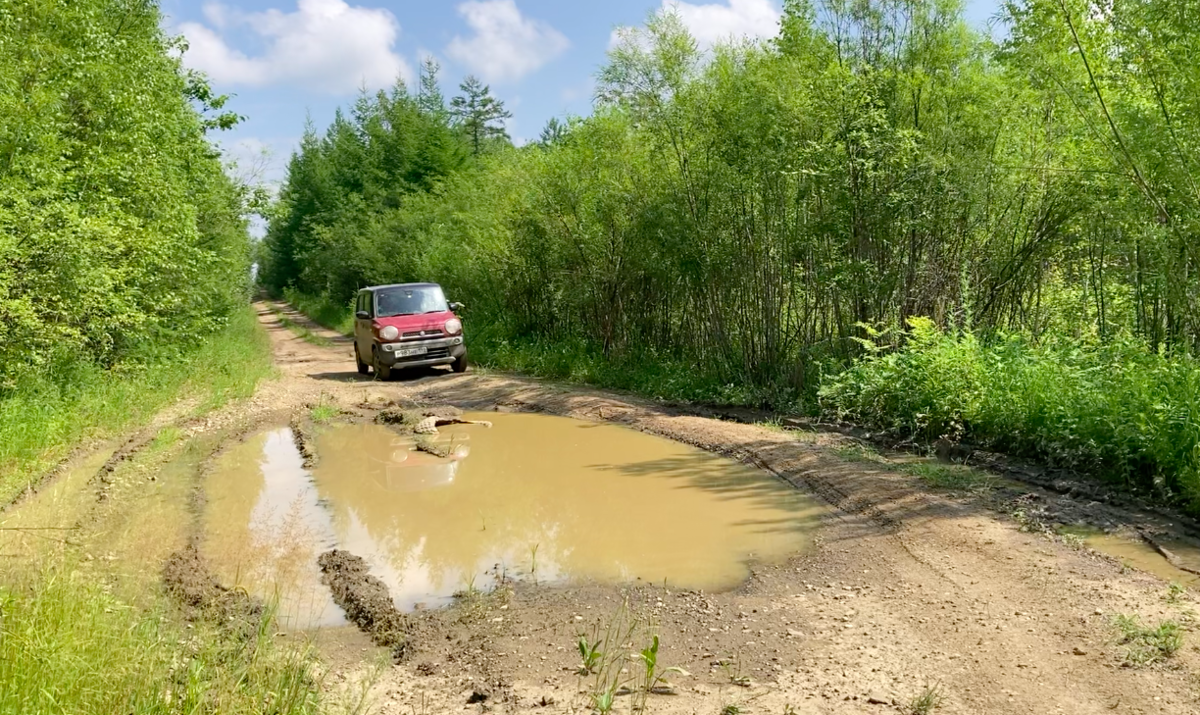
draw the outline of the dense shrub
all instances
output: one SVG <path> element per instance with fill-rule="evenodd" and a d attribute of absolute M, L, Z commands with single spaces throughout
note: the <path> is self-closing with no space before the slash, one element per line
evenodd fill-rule
<path fill-rule="evenodd" d="M 891 352 L 879 344 L 885 339 L 880 335 L 869 352 L 845 372 L 828 377 L 820 392 L 823 408 L 833 416 L 930 440 L 945 437 L 969 440 L 1009 453 L 1033 457 L 1055 465 L 1085 471 L 1134 488 L 1181 500 L 1194 510 L 1200 510 L 1200 362 L 1189 357 L 1152 353 L 1139 341 L 1033 343 L 1016 335 L 985 342 L 968 332 L 952 333 L 937 330 L 929 320 L 913 319 L 902 348 Z"/>

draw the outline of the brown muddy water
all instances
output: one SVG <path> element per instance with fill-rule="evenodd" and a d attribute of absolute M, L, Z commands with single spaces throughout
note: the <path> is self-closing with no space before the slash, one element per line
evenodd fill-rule
<path fill-rule="evenodd" d="M 1083 539 L 1084 544 L 1090 548 L 1119 560 L 1123 563 L 1156 576 L 1164 580 L 1190 587 L 1200 586 L 1200 576 L 1176 567 L 1152 546 L 1139 538 L 1106 533 L 1093 527 L 1078 525 L 1059 528 L 1060 533 L 1073 535 Z M 1162 539 L 1161 545 L 1173 553 L 1180 563 L 1189 568 L 1200 570 L 1200 549 L 1193 543 L 1172 539 Z"/>
<path fill-rule="evenodd" d="M 444 605 L 457 591 L 492 588 L 501 577 L 555 584 L 570 582 L 630 583 L 639 580 L 680 588 L 718 590 L 736 586 L 748 577 L 750 561 L 779 562 L 807 547 L 824 511 L 812 499 L 768 474 L 679 443 L 616 426 L 541 415 L 487 413 L 466 416 L 493 422 L 493 426 L 444 426 L 436 439 L 451 455 L 444 459 L 416 450 L 414 441 L 380 425 L 332 425 L 316 437 L 317 467 L 306 471 L 287 428 L 263 434 L 227 454 L 207 483 L 206 552 L 222 580 L 280 600 L 280 616 L 293 626 L 342 624 L 342 616 L 319 581 L 315 558 L 334 546 L 364 557 L 403 609 Z"/>

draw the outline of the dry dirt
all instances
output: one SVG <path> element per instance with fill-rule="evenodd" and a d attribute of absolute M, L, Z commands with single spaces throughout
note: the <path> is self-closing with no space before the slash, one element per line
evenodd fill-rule
<path fill-rule="evenodd" d="M 756 566 L 749 581 L 730 593 L 697 593 L 638 583 L 619 587 L 589 584 L 554 589 L 518 582 L 489 595 L 466 596 L 451 608 L 408 615 L 404 660 L 379 670 L 389 653 L 352 628 L 327 630 L 314 636 L 326 659 L 328 688 L 372 678 L 372 711 L 418 715 L 437 712 L 589 712 L 604 677 L 581 674 L 577 640 L 624 628 L 622 636 L 598 667 L 627 671 L 615 679 L 632 684 L 640 666 L 628 657 L 659 637 L 658 665 L 687 671 L 667 676 L 673 687 L 646 696 L 646 710 L 665 713 L 908 713 L 913 699 L 934 688 L 941 700 L 937 713 L 1200 713 L 1200 635 L 1194 632 L 1198 600 L 1191 590 L 1168 598 L 1167 582 L 1013 519 L 1003 512 L 1014 499 L 1034 505 L 1060 504 L 1070 496 L 1009 484 L 996 496 L 960 496 L 930 490 L 913 476 L 839 456 L 846 437 L 722 420 L 628 396 L 495 374 L 427 371 L 384 383 L 356 374 L 348 340 L 289 314 L 331 344 L 307 343 L 275 318 L 287 306 L 260 304 L 260 317 L 274 341 L 279 378 L 266 382 L 252 399 L 182 425 L 185 441 L 230 444 L 256 426 L 305 414 L 307 407 L 322 402 L 365 420 L 394 405 L 448 405 L 467 410 L 537 411 L 622 425 L 677 440 L 754 465 L 828 503 L 830 514 L 812 549 L 779 566 Z M 1147 624 L 1170 618 L 1185 626 L 1184 647 L 1167 662 L 1142 669 L 1125 665 L 1113 620 L 1118 614 L 1137 615 Z M 159 477 L 152 469 L 110 468 L 107 462 L 88 511 L 105 515 Z M 221 448 L 206 448 L 193 461 L 193 487 L 202 492 L 204 467 Z M 614 712 L 628 712 L 640 699 L 636 692 L 615 697 Z M 179 513 L 195 515 L 195 504 L 184 503 Z M 1104 514 L 1119 521 L 1122 517 L 1110 504 Z M 1088 504 L 1073 500 L 1070 508 L 1087 511 Z M 195 501 L 193 491 L 173 491 Z"/>

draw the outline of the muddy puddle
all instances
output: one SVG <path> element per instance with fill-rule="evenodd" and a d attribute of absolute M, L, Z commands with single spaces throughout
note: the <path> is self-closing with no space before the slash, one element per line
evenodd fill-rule
<path fill-rule="evenodd" d="M 319 504 L 316 488 L 295 445 L 291 428 L 282 427 L 257 435 L 222 456 L 206 481 L 203 553 L 221 584 L 243 589 L 275 605 L 278 620 L 284 627 L 293 628 L 346 624 L 344 617 L 321 582 L 317 557 L 337 544 L 328 510 Z"/>
<path fill-rule="evenodd" d="M 748 576 L 750 560 L 777 562 L 807 547 L 823 511 L 811 499 L 765 473 L 672 441 L 619 427 L 541 415 L 487 413 L 466 416 L 493 422 L 490 428 L 478 425 L 442 427 L 433 445 L 445 458 L 417 450 L 414 440 L 381 425 L 330 426 L 316 436 L 317 467 L 306 472 L 288 429 L 263 434 L 227 454 L 207 483 L 207 553 L 225 582 L 280 598 L 280 614 L 295 625 L 331 625 L 343 620 L 318 580 L 317 555 L 334 546 L 362 557 L 389 588 L 400 609 L 443 606 L 457 591 L 492 588 L 501 577 L 551 583 L 590 581 L 625 583 L 641 580 L 681 588 L 715 590 L 735 587 Z"/>
<path fill-rule="evenodd" d="M 1192 587 L 1200 585 L 1200 576 L 1181 569 L 1172 564 L 1152 545 L 1139 538 L 1110 534 L 1090 526 L 1068 526 L 1060 529 L 1060 533 L 1069 534 L 1082 538 L 1087 546 L 1142 571 L 1158 576 L 1166 581 Z M 1163 539 L 1158 543 L 1171 552 L 1180 563 L 1188 568 L 1200 570 L 1200 548 L 1191 543 L 1170 539 Z"/>

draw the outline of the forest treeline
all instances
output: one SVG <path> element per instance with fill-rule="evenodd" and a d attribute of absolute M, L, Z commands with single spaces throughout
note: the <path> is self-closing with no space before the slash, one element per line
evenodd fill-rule
<path fill-rule="evenodd" d="M 249 239 L 243 216 L 246 191 L 231 181 L 206 133 L 234 122 L 202 79 L 180 67 L 180 45 L 162 32 L 157 4 L 140 0 L 0 0 L 0 257 L 0 396 L 32 377 L 69 373 L 82 363 L 107 367 L 142 362 L 169 346 L 188 345 L 222 325 L 234 309 L 245 305 L 249 280 Z"/>
<path fill-rule="evenodd" d="M 157 3 L 139 0 L 0 0 L 0 505 L 79 437 L 122 428 L 147 417 L 189 383 L 221 391 L 250 389 L 270 361 L 248 307 L 250 284 L 250 240 L 244 215 L 253 192 L 228 176 L 210 135 L 238 121 L 204 80 L 181 66 L 182 42 L 163 33 Z"/>
<path fill-rule="evenodd" d="M 622 376 L 606 382 L 646 388 L 672 396 L 817 403 L 831 413 L 927 436 L 971 437 L 1171 494 L 1200 495 L 1197 372 L 1189 356 L 1200 347 L 1197 149 L 1200 143 L 1200 5 L 1166 0 L 1011 0 L 1000 11 L 1007 31 L 999 42 L 967 25 L 960 0 L 787 0 L 779 36 L 767 43 L 731 43 L 703 52 L 669 12 L 624 33 L 598 72 L 593 114 L 550 124 L 540 140 L 515 149 L 504 140 L 501 124 L 469 109 L 477 83 L 448 105 L 437 88 L 435 68 L 427 64 L 419 87 L 364 96 L 323 133 L 311 128 L 294 156 L 260 256 L 264 284 L 344 304 L 359 285 L 416 279 L 440 281 L 454 300 L 465 301 L 477 348 L 507 364 Z M 1007 420 L 984 429 L 971 398 L 1008 373 Z M 1125 404 L 1111 400 L 1110 379 L 1127 379 Z M 948 374 L 944 364 L 973 366 Z"/>

